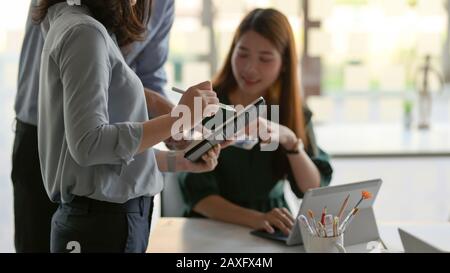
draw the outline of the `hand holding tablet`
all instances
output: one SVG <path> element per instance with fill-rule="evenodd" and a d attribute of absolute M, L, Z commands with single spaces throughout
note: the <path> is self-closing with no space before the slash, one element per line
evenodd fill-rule
<path fill-rule="evenodd" d="M 201 140 L 195 141 L 186 149 L 185 153 L 185 157 L 191 161 L 195 162 L 201 159 L 202 155 L 206 153 L 216 145 L 224 142 L 224 141 L 232 139 L 236 133 L 244 129 L 251 122 L 258 118 L 259 114 L 259 106 L 264 105 L 265 101 L 264 98 L 260 97 L 245 108 L 241 111 L 237 112 L 231 117 L 227 119 L 223 122 L 214 128 L 206 135 Z"/>

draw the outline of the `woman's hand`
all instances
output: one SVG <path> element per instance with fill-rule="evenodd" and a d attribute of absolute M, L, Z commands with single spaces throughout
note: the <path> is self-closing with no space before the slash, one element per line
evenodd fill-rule
<path fill-rule="evenodd" d="M 190 128 L 183 128 L 186 130 L 194 127 L 201 122 L 204 117 L 213 116 L 219 109 L 219 105 L 218 107 L 219 100 L 216 93 L 212 89 L 211 82 L 207 81 L 191 87 L 184 93 L 175 109 L 179 106 L 186 106 L 190 111 L 190 113 L 185 113 L 190 115 Z M 197 99 L 200 103 L 195 104 L 196 98 L 200 98 Z M 202 107 L 199 109 L 195 109 L 195 107 Z"/>
<path fill-rule="evenodd" d="M 207 128 L 202 125 L 203 124 L 198 124 L 193 130 L 191 134 L 192 135 L 180 135 L 172 136 L 164 141 L 165 144 L 168 149 L 178 151 L 186 149 L 194 140 L 198 140 L 202 139 L 205 135 L 207 135 L 212 132 Z M 224 149 L 231 145 L 236 141 L 232 140 L 224 140 L 221 144 L 220 142 L 221 149 Z M 179 139 L 180 140 L 175 140 L 175 139 Z"/>
<path fill-rule="evenodd" d="M 282 145 L 285 149 L 290 150 L 294 149 L 298 139 L 295 133 L 289 128 L 261 117 L 259 117 L 256 121 L 252 123 L 246 128 L 245 133 L 247 136 L 254 137 L 258 137 L 261 141 L 262 144 L 274 143 L 278 143 Z M 255 122 L 257 122 L 257 126 L 255 126 Z"/>
<path fill-rule="evenodd" d="M 177 170 L 194 173 L 199 173 L 206 172 L 214 170 L 218 163 L 218 158 L 220 154 L 221 149 L 221 145 L 217 145 L 202 156 L 202 160 L 198 162 L 193 162 L 185 158 L 184 157 L 184 153 L 178 153 L 177 158 L 178 166 Z"/>
<path fill-rule="evenodd" d="M 173 150 L 177 151 L 186 149 L 192 142 L 191 140 L 187 140 L 183 139 L 180 140 L 176 140 L 172 137 L 170 137 L 170 138 L 164 141 L 164 142 L 166 146 L 169 150 Z"/>
<path fill-rule="evenodd" d="M 284 208 L 275 208 L 269 212 L 261 214 L 258 218 L 255 224 L 255 228 L 259 230 L 264 230 L 269 233 L 275 233 L 275 228 L 281 230 L 285 235 L 289 235 L 290 232 L 294 225 L 294 219 L 288 209 Z"/>

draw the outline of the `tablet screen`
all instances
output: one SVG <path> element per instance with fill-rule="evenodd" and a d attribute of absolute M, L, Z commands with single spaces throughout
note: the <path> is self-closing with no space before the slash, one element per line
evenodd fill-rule
<path fill-rule="evenodd" d="M 259 106 L 263 105 L 266 101 L 261 97 L 260 97 L 239 112 L 232 112 L 223 110 L 211 118 L 205 121 L 205 127 L 212 131 L 207 135 L 203 138 L 210 140 L 218 140 L 231 139 L 238 132 L 243 129 L 251 122 L 256 119 L 260 115 Z"/>

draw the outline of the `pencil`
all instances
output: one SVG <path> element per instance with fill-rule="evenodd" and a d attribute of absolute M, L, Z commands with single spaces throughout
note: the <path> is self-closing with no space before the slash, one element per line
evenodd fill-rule
<path fill-rule="evenodd" d="M 345 209 L 347 206 L 349 200 L 350 194 L 348 194 L 348 195 L 345 199 L 341 207 L 337 217 L 339 218 L 340 221 L 341 219 L 343 214 L 345 210 Z"/>
<path fill-rule="evenodd" d="M 327 237 L 326 234 L 325 228 L 324 227 L 320 221 L 318 224 L 319 230 L 320 232 L 319 237 Z"/>
<path fill-rule="evenodd" d="M 312 223 L 311 224 L 311 225 L 315 230 L 318 235 L 319 233 L 319 229 L 318 231 L 317 223 L 316 223 L 313 211 L 309 209 L 308 211 L 308 215 Z"/>
<path fill-rule="evenodd" d="M 358 208 L 354 208 L 350 214 L 345 218 L 340 227 L 340 230 L 341 228 L 342 232 L 345 232 L 346 229 L 349 224 L 353 218 L 357 213 L 359 210 Z"/>
<path fill-rule="evenodd" d="M 221 108 L 228 111 L 236 112 L 236 109 L 235 109 L 231 106 L 223 104 L 219 102 L 218 105 Z M 172 87 L 172 91 L 173 91 L 180 94 L 184 94 L 185 92 L 185 91 L 181 89 L 176 87 Z"/>
<path fill-rule="evenodd" d="M 321 220 L 322 225 L 325 225 L 325 216 L 327 212 L 327 207 L 325 206 L 322 211 Z"/>
<path fill-rule="evenodd" d="M 334 218 L 333 226 L 333 230 L 334 236 L 335 237 L 339 236 L 338 231 L 338 227 L 339 219 L 336 215 Z"/>

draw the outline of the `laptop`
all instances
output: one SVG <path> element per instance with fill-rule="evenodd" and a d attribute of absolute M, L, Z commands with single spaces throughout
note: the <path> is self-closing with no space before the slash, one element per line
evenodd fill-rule
<path fill-rule="evenodd" d="M 359 212 L 347 229 L 344 238 L 344 245 L 348 246 L 352 245 L 365 244 L 361 247 L 366 247 L 367 243 L 373 241 L 380 241 L 380 238 L 373 209 L 373 205 L 375 201 L 382 183 L 381 179 L 371 180 L 341 185 L 318 188 L 309 190 L 305 193 L 293 227 L 289 236 L 284 235 L 281 231 L 277 231 L 273 234 L 260 230 L 251 231 L 252 235 L 278 241 L 290 246 L 302 244 L 308 233 L 298 220 L 298 216 L 303 215 L 307 216 L 308 209 L 312 210 L 317 221 L 322 213 L 323 206 L 327 206 L 328 212 L 336 216 L 345 198 L 350 194 L 350 196 L 347 207 L 343 214 L 344 216 L 348 214 L 361 197 L 361 191 L 366 190 L 372 193 L 373 197 L 368 200 L 364 200 L 359 206 Z"/>
<path fill-rule="evenodd" d="M 398 230 L 403 246 L 405 253 L 443 253 L 444 251 L 419 238 L 411 233 L 401 228 L 398 228 Z"/>

